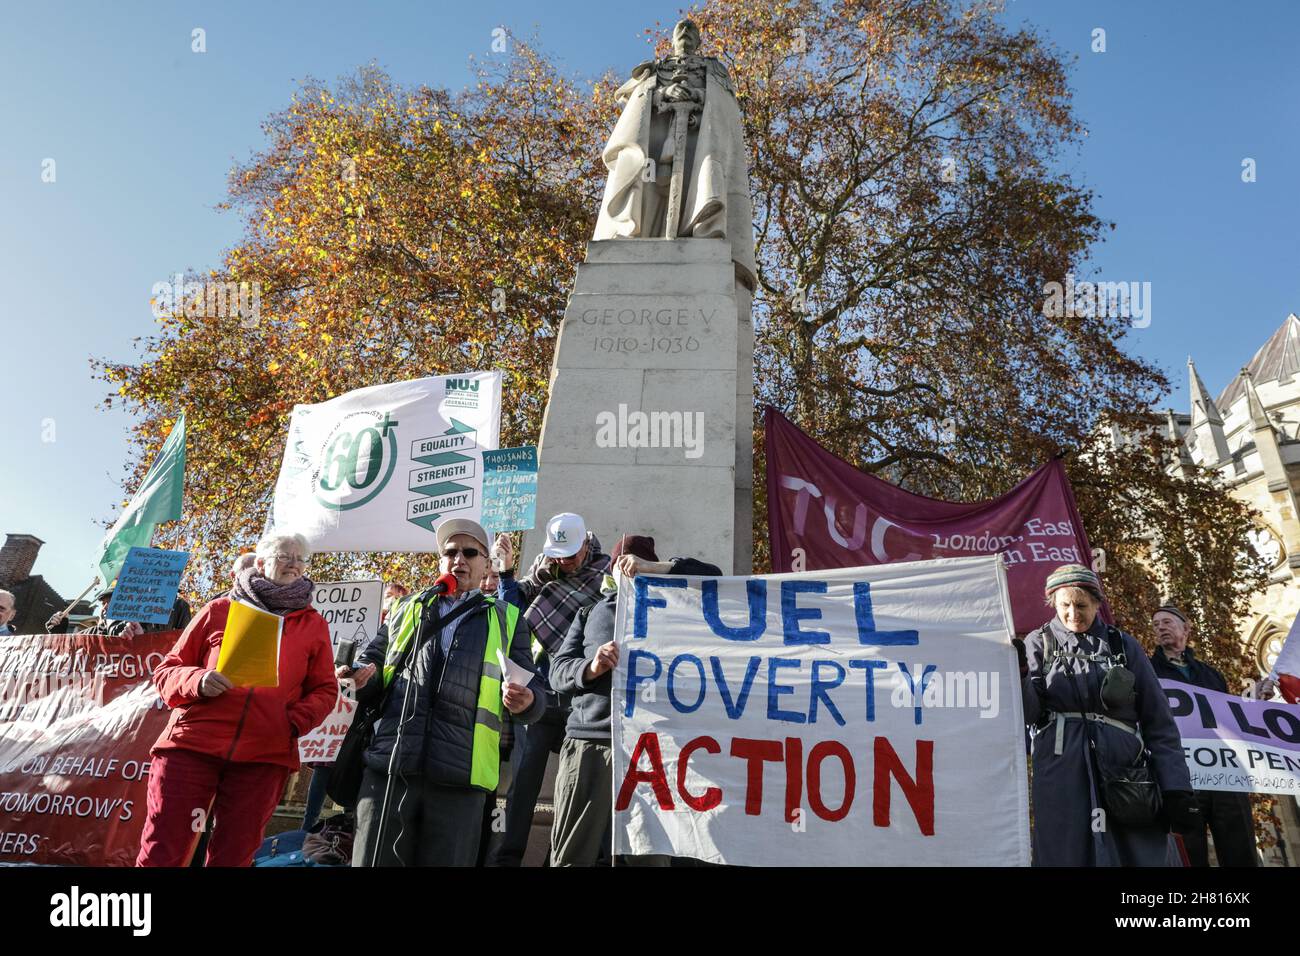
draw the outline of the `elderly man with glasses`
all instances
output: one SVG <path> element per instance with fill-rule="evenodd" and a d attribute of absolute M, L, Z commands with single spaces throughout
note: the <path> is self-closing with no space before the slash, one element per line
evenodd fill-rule
<path fill-rule="evenodd" d="M 15 633 L 14 629 L 11 623 L 16 614 L 16 599 L 12 592 L 5 590 L 0 590 L 0 635 L 7 635 Z"/>
<path fill-rule="evenodd" d="M 353 668 L 339 674 L 356 678 L 360 705 L 378 707 L 379 717 L 368 750 L 356 809 L 357 831 L 352 860 L 354 866 L 472 866 L 476 862 L 485 803 L 498 787 L 500 734 L 505 710 L 524 724 L 540 719 L 545 707 L 543 685 L 534 672 L 529 650 L 532 634 L 517 608 L 479 590 L 489 564 L 487 534 L 476 521 L 451 518 L 437 527 L 441 574 L 455 576 L 455 592 L 441 593 L 436 586 L 413 594 L 395 606 Z"/>
<path fill-rule="evenodd" d="M 1209 847 L 1206 835 L 1207 825 L 1212 837 L 1218 864 L 1223 867 L 1254 867 L 1259 865 L 1252 813 L 1247 793 L 1197 789 L 1195 797 L 1203 821 L 1181 833 L 1191 867 L 1209 867 Z M 1193 628 L 1185 613 L 1175 604 L 1163 604 L 1152 614 L 1152 623 L 1158 646 L 1150 659 L 1155 676 L 1163 680 L 1173 680 L 1228 694 L 1229 687 L 1221 672 L 1196 656 L 1188 642 Z"/>

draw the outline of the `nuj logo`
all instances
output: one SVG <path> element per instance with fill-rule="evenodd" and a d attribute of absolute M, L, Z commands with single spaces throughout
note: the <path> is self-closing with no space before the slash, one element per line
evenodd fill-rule
<path fill-rule="evenodd" d="M 480 383 L 475 379 L 448 379 L 446 385 L 446 390 L 448 394 L 455 392 L 478 392 Z"/>

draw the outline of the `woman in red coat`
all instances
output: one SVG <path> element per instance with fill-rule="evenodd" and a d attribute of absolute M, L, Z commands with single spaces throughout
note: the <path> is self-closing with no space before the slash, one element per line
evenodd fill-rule
<path fill-rule="evenodd" d="M 263 837 L 263 831 L 281 797 L 289 773 L 299 767 L 297 739 L 323 722 L 335 705 L 338 691 L 328 626 L 311 604 L 314 586 L 304 572 L 310 551 L 302 535 L 271 535 L 258 543 L 254 565 L 237 574 L 231 593 L 202 607 L 152 678 L 173 716 L 153 748 L 147 805 L 138 866 L 186 866 L 210 812 L 214 821 L 206 859 L 207 866 L 248 866 Z M 231 600 L 246 602 L 283 617 L 277 687 L 238 688 L 215 670 Z"/>

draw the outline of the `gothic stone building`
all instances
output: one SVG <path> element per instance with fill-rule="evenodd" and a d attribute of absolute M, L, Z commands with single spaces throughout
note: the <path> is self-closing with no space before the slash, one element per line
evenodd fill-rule
<path fill-rule="evenodd" d="M 1181 461 L 1172 466 L 1176 471 L 1190 463 L 1216 469 L 1229 492 L 1255 509 L 1263 518 L 1252 540 L 1255 548 L 1270 561 L 1272 572 L 1268 588 L 1253 599 L 1249 617 L 1241 622 L 1240 637 L 1261 676 L 1269 671 L 1300 607 L 1300 364 L 1300 319 L 1292 313 L 1215 400 L 1209 393 L 1189 357 L 1191 415 L 1166 414 L 1166 431 L 1183 441 Z"/>
<path fill-rule="evenodd" d="M 1300 343 L 1300 318 L 1292 313 L 1216 398 L 1210 395 L 1189 357 L 1190 416 L 1166 412 L 1165 433 L 1181 440 L 1180 460 L 1170 466 L 1176 472 L 1191 463 L 1215 469 L 1232 495 L 1252 506 L 1262 516 L 1251 543 L 1270 563 L 1272 570 L 1267 589 L 1253 598 L 1248 617 L 1240 622 L 1239 635 L 1260 676 L 1267 675 L 1300 608 Z M 1300 811 L 1295 800 L 1283 798 L 1277 803 L 1283 845 L 1264 852 L 1266 865 L 1295 865 L 1294 855 L 1300 850 Z"/>

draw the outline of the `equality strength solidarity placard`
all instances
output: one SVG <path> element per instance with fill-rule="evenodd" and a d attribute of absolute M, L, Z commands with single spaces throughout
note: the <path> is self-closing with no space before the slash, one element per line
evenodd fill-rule
<path fill-rule="evenodd" d="M 497 448 L 501 398 L 501 372 L 477 372 L 385 384 L 353 391 L 320 404 L 294 406 L 285 453 L 276 487 L 271 519 L 273 530 L 303 533 L 316 551 L 437 551 L 434 528 L 449 516 L 479 520 L 481 508 L 482 451 Z"/>
<path fill-rule="evenodd" d="M 1030 860 L 1024 727 L 1005 573 L 998 556 L 986 556 L 795 574 L 713 578 L 639 575 L 620 589 L 615 636 L 621 652 L 612 690 L 616 853 L 668 854 L 741 865 L 1028 865 Z"/>

